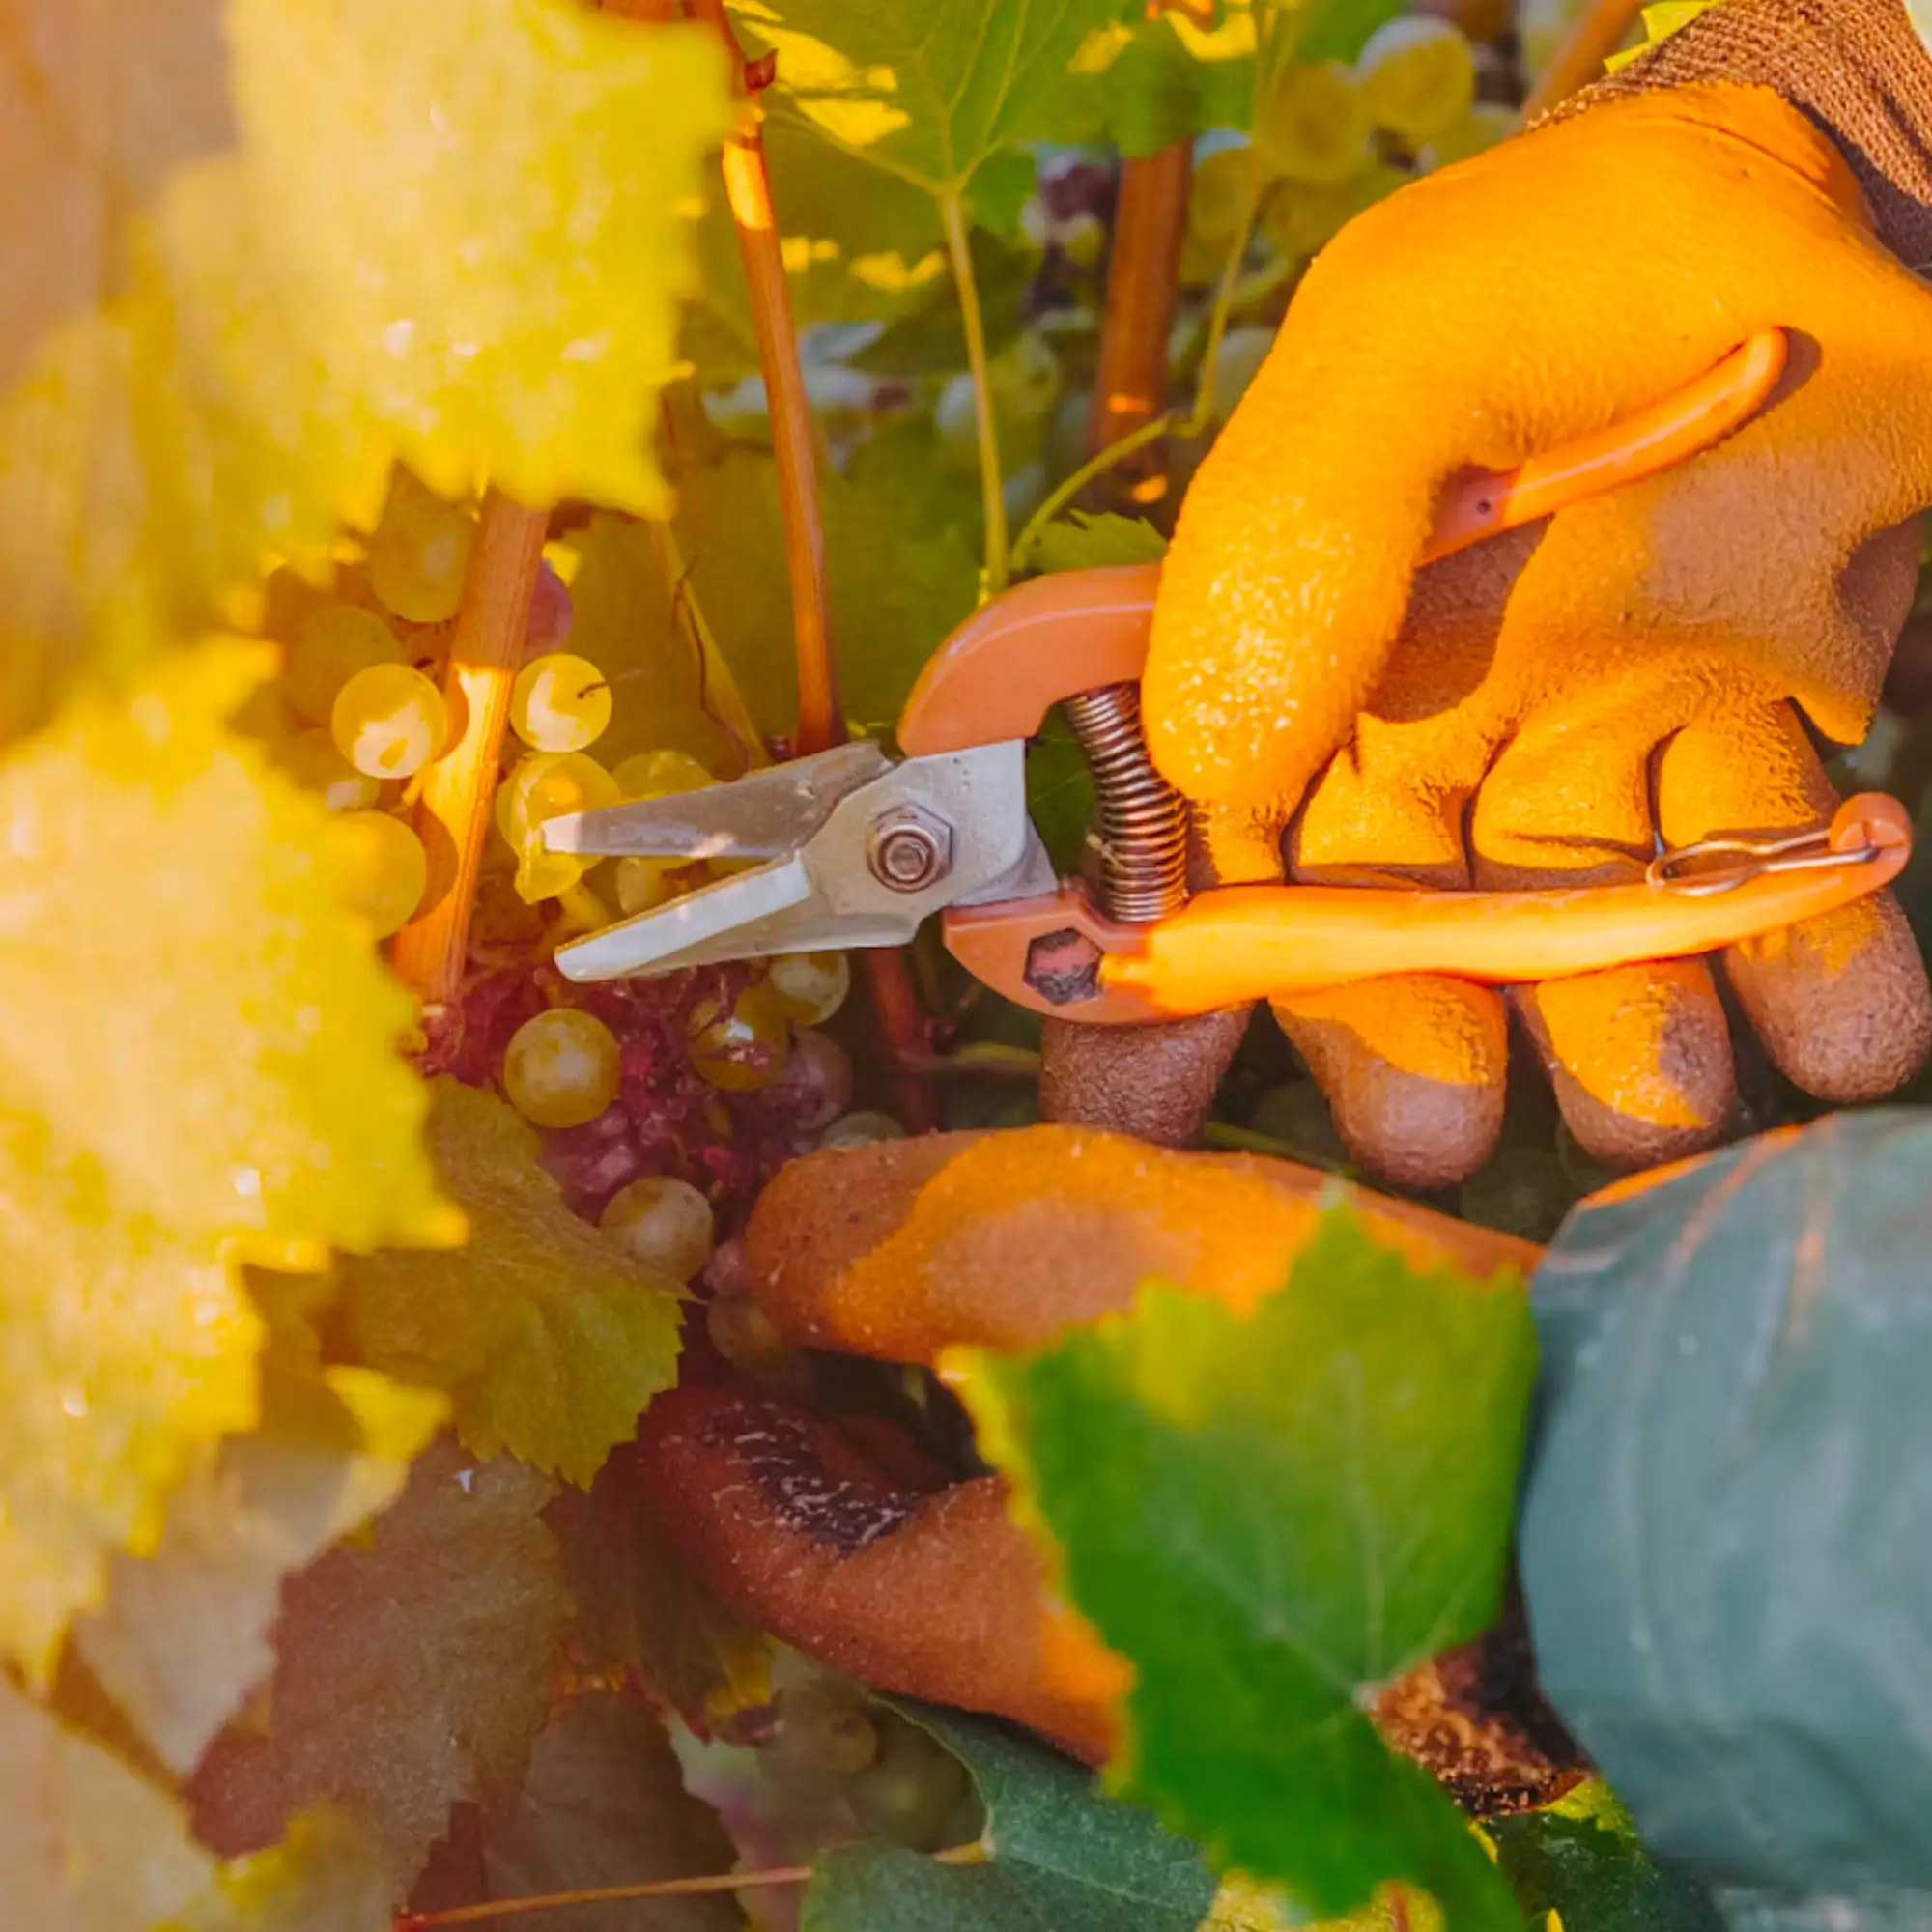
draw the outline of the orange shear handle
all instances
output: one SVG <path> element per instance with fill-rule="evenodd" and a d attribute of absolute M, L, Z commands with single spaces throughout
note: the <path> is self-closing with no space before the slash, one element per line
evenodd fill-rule
<path fill-rule="evenodd" d="M 1864 794 L 1842 804 L 1823 843 L 1843 863 L 1762 873 L 1710 896 L 1653 882 L 1508 893 L 1310 886 L 1241 886 L 1200 893 L 1181 912 L 1147 925 L 1106 919 L 1076 886 L 1037 897 L 948 912 L 947 946 L 978 979 L 1020 1006 L 1090 1024 L 1129 1025 L 1182 1017 L 1388 975 L 1432 973 L 1500 984 L 1532 982 L 1621 965 L 1708 952 L 1833 909 L 1890 884 L 1910 858 L 1912 825 L 1901 804 L 1882 794 Z"/>

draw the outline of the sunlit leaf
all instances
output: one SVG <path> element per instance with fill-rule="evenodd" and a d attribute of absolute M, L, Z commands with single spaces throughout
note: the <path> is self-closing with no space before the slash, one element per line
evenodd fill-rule
<path fill-rule="evenodd" d="M 1556 1915 L 1564 1932 L 1720 1932 L 1723 1921 L 1710 1896 L 1692 1880 L 1656 1861 L 1639 1840 L 1627 1813 L 1605 1784 L 1591 1778 L 1545 1808 L 1488 1821 L 1484 1829 L 1532 1927 Z"/>
<path fill-rule="evenodd" d="M 11 591 L 0 624 L 0 733 L 40 717 L 73 661 L 123 665 L 257 568 L 265 552 L 319 555 L 339 519 L 372 518 L 393 455 L 446 492 L 469 488 L 484 470 L 510 493 L 539 503 L 575 492 L 643 509 L 667 501 L 648 453 L 655 385 L 671 369 L 685 217 L 705 151 L 726 125 L 724 75 L 715 38 L 697 28 L 637 30 L 564 0 L 424 0 L 401 11 L 368 0 L 196 0 L 169 29 L 128 0 L 75 11 L 63 0 L 29 0 L 12 28 L 31 110 L 12 120 L 0 90 L 0 173 L 33 195 L 0 240 L 0 265 L 21 270 L 31 298 L 0 318 L 0 566 Z"/>
<path fill-rule="evenodd" d="M 120 1555 L 111 1566 L 107 1605 L 75 1628 L 74 1638 L 88 1666 L 162 1760 L 178 1773 L 187 1773 L 225 1719 L 274 1665 L 268 1634 L 276 1614 L 280 1580 L 392 1500 L 404 1485 L 410 1463 L 444 1417 L 445 1404 L 432 1392 L 401 1387 L 367 1370 L 341 1368 L 304 1375 L 287 1364 L 265 1375 L 261 1432 L 226 1438 L 213 1464 L 199 1469 L 170 1497 L 161 1546 L 146 1559 Z"/>
<path fill-rule="evenodd" d="M 1011 1474 L 1062 1557 L 1070 1598 L 1135 1670 L 1124 1711 L 1130 1737 L 1117 1773 L 1122 1789 L 1203 1841 L 1216 1863 L 1280 1882 L 1309 1913 L 1333 1915 L 1358 1908 L 1380 1882 L 1406 1878 L 1438 1899 L 1459 1928 L 1515 1928 L 1517 1914 L 1491 1862 L 1428 1775 L 1386 1750 L 1362 1711 L 1370 1688 L 1485 1628 L 1499 1601 L 1534 1354 L 1525 1299 L 1511 1280 L 1482 1289 L 1446 1268 L 1419 1275 L 1338 1208 L 1295 1263 L 1286 1286 L 1244 1320 L 1208 1297 L 1150 1286 L 1135 1312 L 1020 1361 L 974 1354 L 964 1372 L 984 1446 Z"/>
<path fill-rule="evenodd" d="M 390 1879 L 381 1856 L 367 1834 L 342 1814 L 324 1807 L 297 1818 L 283 1843 L 222 1868 L 214 1887 L 186 1913 L 155 1932 L 391 1932 Z"/>
<path fill-rule="evenodd" d="M 1067 85 L 1074 57 L 1091 34 L 1119 16 L 1119 0 L 1043 0 L 1041 5 L 1014 6 L 1008 0 L 743 0 L 731 10 L 741 34 L 758 48 L 776 52 L 778 83 L 769 96 L 775 110 L 798 115 L 834 144 L 940 199 L 964 197 L 977 173 L 1002 152 L 1050 133 L 1055 94 Z"/>
<path fill-rule="evenodd" d="M 102 1747 L 67 1729 L 0 1676 L 0 1872 L 5 1874 L 7 1923 L 28 1932 L 146 1932 L 205 1891 L 213 1880 L 213 1861 L 186 1835 L 185 1815 L 174 1799 L 147 1783 Z"/>
<path fill-rule="evenodd" d="M 238 1280 L 244 1257 L 314 1267 L 328 1248 L 453 1236 L 418 1144 L 422 1091 L 395 1049 L 411 1009 L 341 902 L 331 824 L 219 722 L 252 682 L 254 653 L 213 647 L 175 659 L 123 703 L 84 703 L 0 766 L 0 1648 L 38 1673 L 69 1617 L 97 1599 L 112 1550 L 153 1547 L 166 1492 L 225 1436 L 254 1424 L 260 1323 Z"/>

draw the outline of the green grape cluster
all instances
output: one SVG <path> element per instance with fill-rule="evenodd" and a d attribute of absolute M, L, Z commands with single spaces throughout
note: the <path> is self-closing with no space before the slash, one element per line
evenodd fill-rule
<path fill-rule="evenodd" d="M 1324 246 L 1343 226 L 1413 176 L 1476 155 L 1514 131 L 1518 120 L 1512 109 L 1477 101 L 1477 53 L 1460 24 L 1438 13 L 1390 20 L 1370 38 L 1351 66 L 1335 60 L 1291 62 L 1278 72 L 1258 110 L 1250 163 L 1260 229 L 1277 254 L 1291 264 L 1305 261 Z M 1211 164 L 1220 178 L 1198 188 L 1190 205 L 1189 249 L 1211 255 L 1216 217 L 1224 230 L 1223 252 L 1236 223 L 1227 211 L 1237 166 L 1221 151 L 1197 160 L 1197 174 Z"/>

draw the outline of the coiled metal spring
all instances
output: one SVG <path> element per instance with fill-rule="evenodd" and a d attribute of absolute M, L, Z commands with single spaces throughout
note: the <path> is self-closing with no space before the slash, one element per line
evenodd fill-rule
<path fill-rule="evenodd" d="M 1188 806 L 1153 768 L 1143 734 L 1138 686 L 1123 682 L 1089 691 L 1064 700 L 1063 708 L 1086 754 L 1094 785 L 1096 809 L 1088 842 L 1097 858 L 1097 877 L 1092 883 L 1096 900 L 1109 916 L 1126 923 L 1151 923 L 1179 910 L 1187 901 Z"/>

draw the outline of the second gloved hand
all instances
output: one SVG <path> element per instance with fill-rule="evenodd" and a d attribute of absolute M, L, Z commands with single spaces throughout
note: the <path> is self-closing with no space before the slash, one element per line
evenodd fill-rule
<path fill-rule="evenodd" d="M 1495 889 L 1616 880 L 1638 875 L 1656 848 L 1724 833 L 1784 833 L 1826 821 L 1835 803 L 1803 721 L 1841 743 L 1862 736 L 1917 581 L 1919 511 L 1932 499 L 1932 295 L 1875 241 L 1859 185 L 1833 142 L 1767 88 L 1680 87 L 1598 107 L 1410 186 L 1345 230 L 1309 271 L 1269 358 L 1192 484 L 1163 576 L 1144 696 L 1151 746 L 1164 773 L 1201 807 L 1221 876 Z M 1417 975 L 1280 1003 L 1277 1013 L 1328 1094 L 1344 1139 L 1375 1171 L 1421 1187 L 1458 1180 L 1485 1158 L 1500 1123 L 1508 1028 L 1503 995 L 1463 981 Z M 1520 987 L 1512 997 L 1552 1074 L 1568 1125 L 1594 1155 L 1631 1167 L 1708 1147 L 1723 1130 L 1735 1081 L 1726 1021 L 1710 965 L 1689 959 Z M 1914 1074 L 1932 1043 L 1932 1007 L 1917 947 L 1889 894 L 1728 951 L 1723 971 L 1773 1058 L 1803 1089 L 1841 1102 L 1881 1095 Z M 1416 566 L 1439 490 L 1466 467 L 1500 469 L 1643 410 L 1772 326 L 1792 331 L 1793 362 L 1770 404 L 1735 436 L 1692 462 L 1420 571 Z"/>

